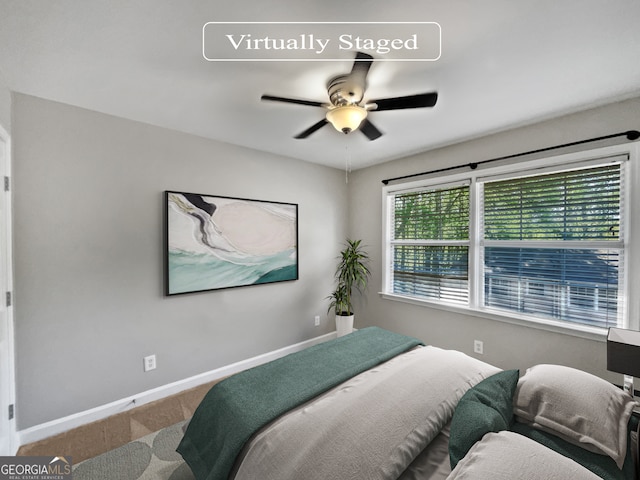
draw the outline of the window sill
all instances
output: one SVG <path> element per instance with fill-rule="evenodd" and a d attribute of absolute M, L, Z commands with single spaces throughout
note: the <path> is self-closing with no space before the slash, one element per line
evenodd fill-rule
<path fill-rule="evenodd" d="M 384 299 L 452 312 L 464 315 L 473 316 L 530 328 L 548 331 L 556 333 L 574 336 L 597 341 L 606 342 L 607 333 L 608 329 L 576 324 L 571 324 L 550 320 L 525 318 L 521 317 L 516 314 L 508 315 L 489 310 L 474 309 L 474 308 L 443 304 L 401 295 L 379 292 L 379 295 Z"/>

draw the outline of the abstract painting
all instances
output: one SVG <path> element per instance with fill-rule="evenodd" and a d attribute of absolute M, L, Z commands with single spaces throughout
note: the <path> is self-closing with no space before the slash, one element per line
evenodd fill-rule
<path fill-rule="evenodd" d="M 169 191 L 165 191 L 165 295 L 171 295 L 294 280 L 298 280 L 298 249 L 297 204 Z"/>

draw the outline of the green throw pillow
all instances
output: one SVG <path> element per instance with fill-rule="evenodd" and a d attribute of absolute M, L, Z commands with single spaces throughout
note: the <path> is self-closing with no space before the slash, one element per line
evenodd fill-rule
<path fill-rule="evenodd" d="M 458 403 L 452 419 L 450 431 L 449 452 L 451 466 L 453 470 L 457 464 L 466 454 L 468 450 L 488 432 L 498 432 L 509 428 L 513 418 L 513 398 L 519 377 L 519 370 L 506 370 L 485 379 L 467 391 Z"/>

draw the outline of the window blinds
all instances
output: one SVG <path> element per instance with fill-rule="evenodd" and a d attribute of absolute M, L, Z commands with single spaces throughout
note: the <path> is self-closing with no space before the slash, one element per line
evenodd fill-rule
<path fill-rule="evenodd" d="M 630 152 L 623 150 L 604 149 L 563 157 L 563 163 L 557 158 L 503 166 L 473 173 L 440 178 L 441 183 L 435 184 L 436 178 L 386 190 L 384 292 L 444 304 L 451 304 L 526 320 L 556 322 L 605 328 L 612 326 L 625 327 L 628 314 L 626 277 L 628 212 L 625 172 L 631 168 L 629 164 Z"/>
<path fill-rule="evenodd" d="M 621 234 L 622 190 L 623 181 L 619 163 L 605 166 L 483 183 L 481 207 L 484 278 L 484 306 L 542 317 L 603 327 L 616 326 L 621 320 L 622 295 L 620 295 L 624 247 Z"/>
<path fill-rule="evenodd" d="M 484 238 L 495 240 L 615 240 L 619 239 L 621 177 L 620 176 L 620 164 L 603 167 L 485 183 L 484 188 Z"/>
<path fill-rule="evenodd" d="M 394 195 L 392 213 L 391 264 L 390 281 L 392 293 L 447 301 L 454 303 L 467 304 L 469 295 L 468 266 L 469 234 L 469 185 L 447 188 L 427 189 L 416 192 L 402 193 Z"/>

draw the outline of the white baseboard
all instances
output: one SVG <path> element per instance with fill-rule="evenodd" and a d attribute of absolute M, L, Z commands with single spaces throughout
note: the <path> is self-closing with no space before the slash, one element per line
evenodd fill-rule
<path fill-rule="evenodd" d="M 238 362 L 153 389 L 97 407 L 38 425 L 17 432 L 18 446 L 41 440 L 110 416 L 166 397 L 197 386 L 216 380 L 265 363 L 336 337 L 336 331 L 321 336 Z"/>

